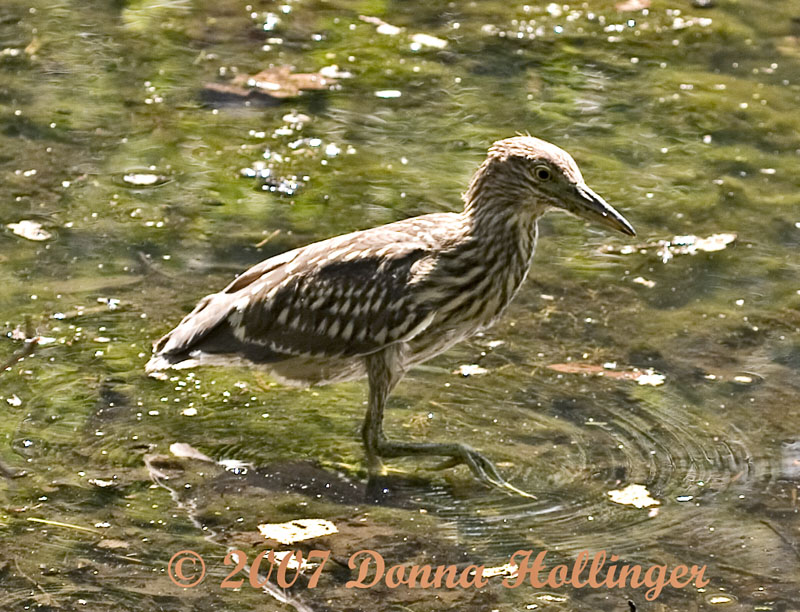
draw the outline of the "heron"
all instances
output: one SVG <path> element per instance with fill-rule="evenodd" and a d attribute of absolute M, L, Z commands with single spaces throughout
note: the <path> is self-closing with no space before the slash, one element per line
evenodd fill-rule
<path fill-rule="evenodd" d="M 495 323 L 518 292 L 529 271 L 537 242 L 539 217 L 556 208 L 633 237 L 633 225 L 586 184 L 574 159 L 558 146 L 531 136 L 516 136 L 494 142 L 463 193 L 463 211 L 426 214 L 316 242 L 266 259 L 245 271 L 219 292 L 204 297 L 180 323 L 154 344 L 153 355 L 145 367 L 148 372 L 208 365 L 243 365 L 267 370 L 280 383 L 305 386 L 368 378 L 368 404 L 361 431 L 370 476 L 383 472 L 383 460 L 405 456 L 434 456 L 444 458 L 442 466 L 467 465 L 480 482 L 525 494 L 504 479 L 489 459 L 463 442 L 413 442 L 387 438 L 382 425 L 388 396 L 408 370 Z"/>

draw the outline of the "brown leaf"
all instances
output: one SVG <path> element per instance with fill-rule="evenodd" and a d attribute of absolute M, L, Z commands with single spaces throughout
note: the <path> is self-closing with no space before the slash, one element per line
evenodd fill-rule
<path fill-rule="evenodd" d="M 96 545 L 99 548 L 113 550 L 126 549 L 130 547 L 129 543 L 125 541 L 116 539 L 104 539 L 99 541 Z"/>
<path fill-rule="evenodd" d="M 635 380 L 642 375 L 642 372 L 619 371 L 605 368 L 603 366 L 585 363 L 567 362 L 569 363 L 552 364 L 547 366 L 548 368 L 561 373 L 578 374 L 593 374 L 597 375 L 601 374 L 610 378 L 618 379 Z"/>
<path fill-rule="evenodd" d="M 323 90 L 336 83 L 336 80 L 317 73 L 292 73 L 289 66 L 284 65 L 266 69 L 254 75 L 238 75 L 231 83 L 236 86 L 249 88 L 262 94 L 277 98 L 285 98 L 296 97 L 303 90 Z"/>
<path fill-rule="evenodd" d="M 219 100 L 242 100 L 253 98 L 272 100 L 281 100 L 299 96 L 303 90 L 325 90 L 338 81 L 334 78 L 318 73 L 293 73 L 290 66 L 283 65 L 269 68 L 252 75 L 238 75 L 229 83 L 206 83 L 203 88 L 206 96 Z"/>
<path fill-rule="evenodd" d="M 247 98 L 254 92 L 247 88 L 230 84 L 209 82 L 204 85 L 204 92 L 216 98 Z"/>
<path fill-rule="evenodd" d="M 550 369 L 562 373 L 596 375 L 619 380 L 629 380 L 636 381 L 642 385 L 658 386 L 664 383 L 664 376 L 656 373 L 651 370 L 642 371 L 636 370 L 622 371 L 598 365 L 585 363 L 568 362 L 568 363 L 553 364 L 546 366 Z"/>
<path fill-rule="evenodd" d="M 29 44 L 25 47 L 24 52 L 29 56 L 36 54 L 41 47 L 41 42 L 38 37 L 34 36 Z"/>

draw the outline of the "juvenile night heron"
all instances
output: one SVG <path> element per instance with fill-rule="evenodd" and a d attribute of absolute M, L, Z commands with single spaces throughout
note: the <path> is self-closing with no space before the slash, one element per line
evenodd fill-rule
<path fill-rule="evenodd" d="M 429 214 L 324 240 L 265 260 L 240 275 L 220 292 L 205 297 L 176 327 L 157 342 L 147 372 L 204 365 L 246 364 L 265 368 L 279 380 L 290 384 L 315 385 L 368 377 L 369 403 L 361 431 L 371 475 L 381 468 L 381 459 L 412 455 L 447 457 L 446 465 L 466 464 L 478 478 L 489 484 L 513 490 L 489 460 L 463 443 L 418 443 L 386 439 L 382 425 L 384 409 L 389 394 L 407 370 L 496 322 L 526 278 L 536 245 L 538 217 L 556 207 L 632 236 L 636 234 L 630 223 L 587 186 L 572 156 L 554 145 L 526 135 L 496 141 L 468 185 L 463 212 Z"/>

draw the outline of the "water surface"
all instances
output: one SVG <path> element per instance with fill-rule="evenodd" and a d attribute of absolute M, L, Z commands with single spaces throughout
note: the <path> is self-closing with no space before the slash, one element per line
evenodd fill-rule
<path fill-rule="evenodd" d="M 0 481 L 0 606 L 4 609 L 135 610 L 629 610 L 628 599 L 641 611 L 788 611 L 800 608 L 800 549 L 797 492 L 800 475 L 800 303 L 798 155 L 800 151 L 800 2 L 720 1 L 711 9 L 654 0 L 649 10 L 619 11 L 608 1 L 570 5 L 513 3 L 156 1 L 52 2 L 5 0 L 0 8 L 0 317 L 5 333 L 0 344 L 0 386 L 2 463 L 27 475 Z M 390 435 L 417 440 L 463 440 L 495 459 L 508 479 L 539 498 L 527 501 L 481 487 L 464 468 L 432 473 L 413 461 L 396 461 L 385 489 L 367 490 L 358 429 L 364 410 L 365 384 L 355 383 L 308 390 L 285 389 L 247 370 L 202 370 L 155 381 L 142 373 L 151 345 L 203 296 L 262 258 L 326 237 L 427 212 L 459 210 L 461 192 L 492 140 L 527 131 L 570 150 L 589 183 L 633 223 L 640 235 L 631 241 L 556 213 L 547 218 L 529 280 L 500 324 L 407 375 L 391 401 L 386 423 Z M 554 563 L 602 549 L 630 564 L 705 565 L 708 587 L 667 588 L 655 602 L 646 601 L 643 589 L 503 589 L 496 580 L 484 590 L 345 589 L 348 570 L 331 566 L 316 589 L 294 588 L 290 604 L 248 586 L 236 591 L 220 589 L 226 547 L 263 550 L 257 524 L 327 517 L 341 534 L 303 544 L 343 560 L 360 548 L 378 549 L 389 562 L 502 566 L 516 549 L 548 550 Z M 335 76 L 336 85 L 279 100 L 225 98 L 207 88 L 275 65 Z M 182 548 L 204 555 L 210 576 L 194 589 L 180 590 L 166 576 L 167 561 Z M 607 493 L 642 484 L 658 505 L 642 508 L 615 503 Z M 736 235 L 723 249 L 690 253 L 685 243 L 719 234 Z M 173 456 L 174 443 L 188 444 L 222 465 Z M 32 220 L 46 233 L 31 241 L 6 226 Z M 26 332 L 40 336 L 39 346 L 19 362 Z M 646 372 L 657 386 L 614 376 L 618 372 Z M 454 372 L 474 363 L 487 371 L 466 377 Z M 606 375 L 565 371 L 603 369 Z"/>

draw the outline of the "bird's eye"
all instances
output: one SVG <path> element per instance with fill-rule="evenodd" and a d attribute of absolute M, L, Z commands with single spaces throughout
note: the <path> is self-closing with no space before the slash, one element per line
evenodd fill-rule
<path fill-rule="evenodd" d="M 552 178 L 552 174 L 549 168 L 545 166 L 538 166 L 534 168 L 534 174 L 537 179 L 541 181 L 547 181 Z"/>

